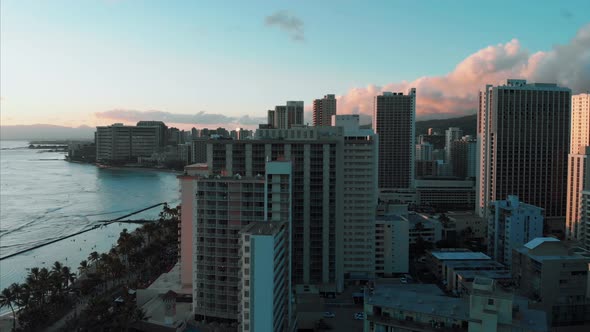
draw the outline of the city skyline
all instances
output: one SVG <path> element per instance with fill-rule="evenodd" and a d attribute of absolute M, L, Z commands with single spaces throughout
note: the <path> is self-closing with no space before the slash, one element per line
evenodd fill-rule
<path fill-rule="evenodd" d="M 537 82 L 554 82 L 572 89 L 573 94 L 587 91 L 590 86 L 589 60 L 584 51 L 590 48 L 590 26 L 581 14 L 589 4 L 583 1 L 568 3 L 569 9 L 555 3 L 532 9 L 528 3 L 517 4 L 535 13 L 521 18 L 517 9 L 507 13 L 501 6 L 429 3 L 404 5 L 404 11 L 399 10 L 400 3 L 377 4 L 369 7 L 350 4 L 280 3 L 265 6 L 259 3 L 228 6 L 184 3 L 168 6 L 156 3 L 139 4 L 132 1 L 100 1 L 73 5 L 60 2 L 42 3 L 20 1 L 2 3 L 1 124 L 8 125 L 43 123 L 76 127 L 82 125 L 95 126 L 121 122 L 129 124 L 142 120 L 160 120 L 182 129 L 197 127 L 252 127 L 265 121 L 266 111 L 285 100 L 303 100 L 305 104 L 305 122 L 312 124 L 311 111 L 314 99 L 332 93 L 338 98 L 338 114 L 361 113 L 361 123 L 368 123 L 374 97 L 385 91 L 405 91 L 414 86 L 418 90 L 416 110 L 418 119 L 437 118 L 474 114 L 477 107 L 477 91 L 487 84 L 498 84 L 508 78 L 522 78 Z M 514 29 L 514 25 L 490 24 L 494 21 L 504 20 L 526 25 L 528 29 Z M 395 52 L 397 43 L 407 43 L 406 52 Z M 445 17 L 437 17 L 441 6 L 445 7 Z M 483 29 L 464 29 L 477 23 Z M 390 31 L 392 43 L 384 43 Z M 413 11 L 421 15 L 404 15 Z M 348 24 L 353 17 L 357 25 Z"/>

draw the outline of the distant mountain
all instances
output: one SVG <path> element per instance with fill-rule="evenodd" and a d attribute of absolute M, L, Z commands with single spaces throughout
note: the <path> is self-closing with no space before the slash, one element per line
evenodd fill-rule
<path fill-rule="evenodd" d="M 45 124 L 36 124 L 32 125 L 18 125 L 0 126 L 0 140 L 66 140 L 70 139 L 75 140 L 87 140 L 94 139 L 95 128 L 87 126 L 82 126 L 75 128 Z"/>
<path fill-rule="evenodd" d="M 477 127 L 477 114 L 460 117 L 444 119 L 439 119 L 419 121 L 416 122 L 416 135 L 427 134 L 428 128 L 433 128 L 438 131 L 442 133 L 450 127 L 458 127 L 462 129 L 465 135 L 476 135 Z"/>

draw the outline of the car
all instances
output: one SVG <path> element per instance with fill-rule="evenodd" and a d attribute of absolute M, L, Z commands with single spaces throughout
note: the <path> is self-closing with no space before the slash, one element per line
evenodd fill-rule
<path fill-rule="evenodd" d="M 333 318 L 335 317 L 335 313 L 327 311 L 328 312 L 324 312 L 323 315 L 324 318 Z"/>
<path fill-rule="evenodd" d="M 364 312 L 358 312 L 354 314 L 354 319 L 357 320 L 364 320 L 365 318 Z"/>
<path fill-rule="evenodd" d="M 403 277 L 400 279 L 401 283 L 406 284 L 408 283 L 408 279 L 405 277 Z"/>

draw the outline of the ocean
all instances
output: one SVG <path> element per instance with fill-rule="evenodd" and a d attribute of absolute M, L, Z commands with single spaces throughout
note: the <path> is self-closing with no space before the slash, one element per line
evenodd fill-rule
<path fill-rule="evenodd" d="M 180 203 L 179 183 L 175 173 L 155 170 L 99 168 L 93 165 L 66 162 L 64 153 L 29 149 L 27 141 L 0 141 L 0 257 L 86 229 L 103 220 L 110 220 L 161 202 L 167 202 L 174 206 Z M 135 224 L 115 223 L 11 258 L 0 261 L 0 290 L 15 282 L 23 282 L 31 267 L 50 267 L 56 261 L 60 261 L 76 272 L 81 260 L 86 259 L 91 251 L 108 252 L 116 242 L 119 233 L 126 227 L 129 231 L 139 227 Z M 161 206 L 130 217 L 130 219 L 153 219 L 157 217 Z"/>

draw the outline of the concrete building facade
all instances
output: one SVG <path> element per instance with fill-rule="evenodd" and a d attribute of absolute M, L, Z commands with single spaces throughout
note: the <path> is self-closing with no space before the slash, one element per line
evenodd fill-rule
<path fill-rule="evenodd" d="M 337 101 L 334 94 L 329 94 L 320 99 L 315 99 L 313 103 L 313 126 L 330 126 L 332 123 L 332 116 L 337 115 Z"/>
<path fill-rule="evenodd" d="M 388 277 L 392 277 L 396 274 L 409 272 L 409 223 L 406 217 L 398 214 L 390 213 L 382 215 L 376 217 L 375 224 L 376 229 L 375 232 L 375 277 L 379 278 Z"/>
<path fill-rule="evenodd" d="M 452 143 L 455 141 L 460 139 L 463 135 L 463 131 L 461 128 L 455 127 L 449 127 L 445 132 L 445 162 L 451 164 L 452 164 Z"/>
<path fill-rule="evenodd" d="M 519 292 L 530 299 L 536 307 L 546 312 L 550 324 L 554 326 L 579 325 L 590 320 L 590 301 L 587 297 L 588 285 L 588 273 L 590 261 L 590 256 L 577 253 L 565 243 L 553 238 L 537 238 L 514 250 L 513 254 L 512 269 Z"/>
<path fill-rule="evenodd" d="M 239 331 L 287 331 L 290 325 L 291 288 L 289 282 L 289 259 L 288 222 L 254 222 L 240 230 L 240 254 Z"/>
<path fill-rule="evenodd" d="M 300 127 L 288 129 L 258 129 L 253 140 L 221 140 L 213 141 L 208 144 L 208 167 L 215 173 L 240 174 L 246 176 L 265 175 L 265 164 L 267 160 L 284 160 L 293 162 L 292 237 L 292 276 L 294 284 L 332 284 L 341 289 L 344 283 L 343 260 L 343 249 L 344 191 L 343 166 L 344 136 L 342 127 Z"/>
<path fill-rule="evenodd" d="M 572 96 L 572 101 L 570 135 L 570 149 L 568 157 L 567 201 L 566 225 L 565 230 L 567 239 L 582 241 L 586 236 L 586 230 L 581 223 L 582 219 L 582 208 L 581 204 L 582 200 L 581 194 L 583 190 L 590 189 L 590 175 L 589 166 L 587 161 L 590 154 L 590 94 L 580 94 Z"/>
<path fill-rule="evenodd" d="M 379 137 L 379 164 L 378 169 L 379 189 L 401 189 L 413 187 L 415 150 L 414 146 L 415 130 L 416 89 L 412 88 L 406 96 L 402 93 L 387 92 L 375 97 L 375 106 L 373 116 L 373 128 Z"/>
<path fill-rule="evenodd" d="M 96 159 L 100 162 L 122 162 L 137 161 L 137 157 L 148 157 L 158 150 L 161 145 L 160 136 L 160 128 L 156 126 L 125 126 L 122 124 L 115 124 L 108 126 L 97 126 L 95 135 L 96 145 Z"/>
<path fill-rule="evenodd" d="M 524 80 L 509 79 L 505 85 L 497 86 L 487 85 L 479 96 L 478 127 L 478 140 L 480 147 L 480 172 L 478 180 L 478 202 L 477 209 L 481 216 L 488 216 L 490 202 L 503 199 L 509 195 L 517 195 L 523 201 L 544 209 L 550 232 L 558 234 L 565 228 L 567 179 L 567 156 L 569 148 L 571 89 L 547 83 L 528 83 Z"/>
<path fill-rule="evenodd" d="M 359 115 L 333 115 L 333 122 L 335 126 L 343 128 L 344 139 L 343 154 L 343 197 L 344 201 L 343 208 L 343 254 L 345 279 L 362 279 L 369 280 L 374 277 L 375 269 L 375 215 L 378 201 L 377 176 L 378 154 L 378 139 L 372 129 L 360 129 L 359 122 Z"/>
<path fill-rule="evenodd" d="M 543 230 L 544 212 L 542 208 L 519 201 L 519 197 L 510 195 L 506 200 L 500 200 L 490 203 L 488 217 L 488 254 L 497 261 L 508 266 L 512 266 L 512 253 L 513 249 L 517 248 L 534 239 L 543 235 Z"/>

